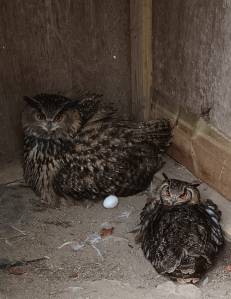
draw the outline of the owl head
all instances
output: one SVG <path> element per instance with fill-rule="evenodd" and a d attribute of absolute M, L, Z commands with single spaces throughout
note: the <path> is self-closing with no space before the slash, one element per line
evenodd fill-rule
<path fill-rule="evenodd" d="M 164 180 L 159 189 L 159 191 L 160 201 L 165 205 L 171 206 L 176 205 L 185 204 L 183 203 L 195 204 L 199 203 L 200 199 L 200 193 L 197 187 L 201 184 L 199 183 L 191 183 L 175 179 L 170 179 L 165 175 L 167 174 L 163 174 L 164 178 Z"/>
<path fill-rule="evenodd" d="M 26 105 L 22 115 L 22 121 L 24 132 L 28 135 L 32 135 L 37 137 L 49 139 L 54 138 L 68 138 L 73 137 L 79 130 L 87 118 L 91 117 L 91 115 L 97 108 L 98 103 L 96 95 L 79 98 L 74 100 L 63 96 L 52 94 L 42 94 L 30 97 L 25 96 L 24 98 Z"/>

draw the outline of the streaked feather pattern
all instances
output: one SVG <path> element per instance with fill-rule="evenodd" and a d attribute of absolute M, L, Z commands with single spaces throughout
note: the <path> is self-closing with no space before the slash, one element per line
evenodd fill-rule
<path fill-rule="evenodd" d="M 158 194 L 158 198 L 146 204 L 141 214 L 141 227 L 139 237 L 143 251 L 146 257 L 152 264 L 159 273 L 170 276 L 173 279 L 185 279 L 197 281 L 213 264 L 224 242 L 222 231 L 220 224 L 220 219 L 221 213 L 215 204 L 210 200 L 203 202 L 198 198 L 197 202 L 192 201 L 193 195 L 190 200 L 177 204 L 177 199 L 174 204 L 163 200 L 161 187 Z M 186 188 L 190 185 L 190 190 L 193 190 L 190 183 L 174 180 L 174 187 L 178 183 Z M 171 196 L 174 192 L 170 187 L 169 191 Z M 171 185 L 171 180 L 168 180 L 167 184 Z M 177 195 L 182 198 L 182 192 Z M 199 192 L 197 188 L 196 195 Z M 167 183 L 165 181 L 162 186 Z"/>
<path fill-rule="evenodd" d="M 56 205 L 60 197 L 83 199 L 101 199 L 110 194 L 115 194 L 120 197 L 134 194 L 147 188 L 152 180 L 154 174 L 162 165 L 160 154 L 166 149 L 169 144 L 171 136 L 171 128 L 168 120 L 158 120 L 138 123 L 125 120 L 119 120 L 113 107 L 102 102 L 100 96 L 87 94 L 78 97 L 72 100 L 61 96 L 43 94 L 30 98 L 26 98 L 27 105 L 23 115 L 24 141 L 24 172 L 26 180 L 47 205 Z M 35 119 L 37 114 L 40 120 Z"/>

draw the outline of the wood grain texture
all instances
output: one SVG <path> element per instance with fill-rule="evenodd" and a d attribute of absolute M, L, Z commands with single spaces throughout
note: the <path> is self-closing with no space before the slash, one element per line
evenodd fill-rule
<path fill-rule="evenodd" d="M 19 157 L 22 146 L 22 136 L 20 120 L 20 115 L 22 107 L 22 95 L 32 95 L 43 92 L 57 92 L 74 95 L 76 89 L 81 88 L 103 93 L 106 98 L 118 104 L 124 114 L 128 112 L 130 104 L 130 45 L 129 22 L 129 0 L 43 0 L 39 1 L 33 0 L 24 1 L 16 0 L 10 1 L 2 0 L 0 4 L 0 65 L 1 69 L 0 80 L 0 119 L 1 123 L 0 132 L 0 161 L 8 161 Z"/>
<path fill-rule="evenodd" d="M 152 90 L 152 0 L 130 0 L 131 38 L 131 77 L 132 99 L 132 115 L 137 119 L 149 119 L 150 115 L 150 111 Z"/>
<path fill-rule="evenodd" d="M 210 116 L 210 122 L 217 128 L 227 136 L 231 137 L 231 86 L 230 82 L 231 70 L 231 2 L 226 0 L 216 1 L 206 0 L 202 1 L 198 0 L 176 0 L 172 1 L 166 0 L 153 0 L 153 76 L 154 88 L 168 99 L 172 103 L 176 102 L 199 116 L 211 107 Z"/>
<path fill-rule="evenodd" d="M 163 117 L 169 119 L 174 126 L 172 144 L 169 149 L 168 154 L 192 172 L 196 176 L 216 190 L 228 199 L 231 200 L 231 179 L 230 175 L 231 169 L 231 140 L 222 134 L 214 127 L 210 125 L 202 118 L 190 112 L 185 109 L 173 104 L 165 103 L 159 98 L 155 107 L 155 112 L 152 117 L 159 118 Z"/>

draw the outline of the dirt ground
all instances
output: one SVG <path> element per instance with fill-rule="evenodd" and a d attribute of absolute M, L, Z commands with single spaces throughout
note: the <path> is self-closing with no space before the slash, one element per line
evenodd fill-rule
<path fill-rule="evenodd" d="M 161 172 L 155 176 L 152 189 L 132 197 L 121 198 L 117 207 L 113 209 L 104 209 L 101 202 L 95 203 L 91 206 L 79 205 L 57 209 L 39 210 L 34 206 L 35 196 L 30 189 L 20 186 L 0 185 L 0 266 L 6 258 L 12 261 L 33 259 L 47 257 L 44 260 L 17 268 L 0 270 L 0 299 L 10 298 L 21 299 L 31 298 L 35 299 L 58 298 L 81 298 L 85 299 L 132 298 L 144 299 L 159 298 L 188 298 L 231 298 L 231 263 L 230 244 L 226 242 L 226 246 L 214 268 L 206 275 L 198 285 L 183 285 L 175 284 L 164 277 L 157 274 L 149 262 L 145 260 L 139 244 L 135 244 L 135 235 L 129 232 L 134 229 L 139 221 L 139 214 L 151 192 L 155 193 L 155 187 L 160 183 Z M 164 170 L 169 176 L 194 180 L 193 176 L 182 167 L 168 157 Z M 101 227 L 114 226 L 113 235 L 100 237 Z M 203 183 L 201 187 L 202 194 L 209 188 Z"/>

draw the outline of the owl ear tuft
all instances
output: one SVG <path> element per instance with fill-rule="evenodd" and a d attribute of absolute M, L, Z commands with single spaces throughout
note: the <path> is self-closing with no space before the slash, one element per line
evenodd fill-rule
<path fill-rule="evenodd" d="M 89 94 L 91 95 L 87 95 L 81 98 L 80 100 L 81 104 L 92 102 L 94 102 L 99 103 L 101 100 L 103 96 L 102 94 Z"/>
<path fill-rule="evenodd" d="M 85 112 L 96 111 L 98 108 L 101 101 L 102 95 L 94 95 L 96 94 L 89 96 L 84 98 L 80 100 L 80 104 L 81 110 Z"/>
<path fill-rule="evenodd" d="M 99 109 L 99 107 L 101 100 L 102 95 L 98 95 L 95 94 L 87 96 L 80 100 L 80 112 L 83 122 L 85 122 L 89 120 Z"/>
<path fill-rule="evenodd" d="M 191 183 L 191 187 L 192 186 L 196 188 L 201 185 L 202 182 L 194 182 L 196 183 Z"/>
<path fill-rule="evenodd" d="M 168 176 L 164 173 L 162 173 L 163 176 L 166 181 L 170 181 L 169 180 Z"/>
<path fill-rule="evenodd" d="M 24 96 L 23 98 L 26 103 L 30 106 L 34 108 L 38 109 L 40 105 L 39 104 L 39 103 L 35 98 L 27 96 Z"/>
<path fill-rule="evenodd" d="M 64 104 L 63 109 L 64 110 L 71 109 L 72 108 L 76 108 L 74 107 L 79 108 L 79 100 L 72 100 L 74 101 L 69 101 Z"/>

